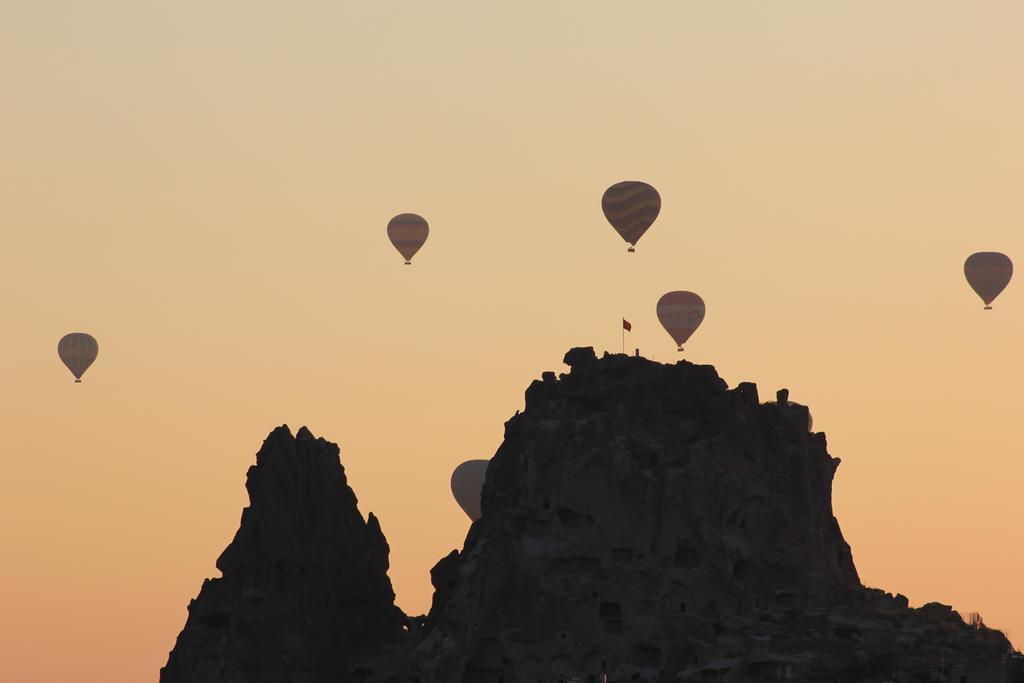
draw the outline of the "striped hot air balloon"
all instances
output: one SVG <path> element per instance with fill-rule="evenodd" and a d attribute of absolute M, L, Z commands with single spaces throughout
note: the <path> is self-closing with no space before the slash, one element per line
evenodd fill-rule
<path fill-rule="evenodd" d="M 98 354 L 98 343 L 92 336 L 86 333 L 77 332 L 65 335 L 58 343 L 58 355 L 75 377 L 75 382 L 80 384 L 82 376 L 95 360 Z"/>
<path fill-rule="evenodd" d="M 602 196 L 602 209 L 610 224 L 630 246 L 627 251 L 634 252 L 636 243 L 650 227 L 658 216 L 661 208 L 661 198 L 656 189 L 647 183 L 636 181 L 623 181 L 609 187 Z"/>
<path fill-rule="evenodd" d="M 991 304 L 1009 283 L 1013 273 L 1012 261 L 1004 254 L 997 252 L 978 252 L 968 257 L 964 265 L 964 271 L 968 282 L 973 289 L 985 303 L 985 310 L 991 310 Z"/>
<path fill-rule="evenodd" d="M 470 460 L 459 465 L 453 472 L 451 479 L 451 487 L 453 495 L 459 505 L 472 522 L 482 517 L 481 506 L 481 494 L 489 460 Z"/>
<path fill-rule="evenodd" d="M 683 345 L 701 324 L 705 316 L 705 305 L 701 297 L 694 293 L 686 291 L 675 291 L 664 294 L 659 300 L 656 308 L 659 321 L 677 344 L 679 352 L 683 351 Z"/>
<path fill-rule="evenodd" d="M 411 264 L 411 259 L 424 244 L 430 231 L 426 220 L 415 214 L 400 214 L 391 219 L 387 227 L 388 236 L 394 246 L 405 259 L 405 265 Z"/>

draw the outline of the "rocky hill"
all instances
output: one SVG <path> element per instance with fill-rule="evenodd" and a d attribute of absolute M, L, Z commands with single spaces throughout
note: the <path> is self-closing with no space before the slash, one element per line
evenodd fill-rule
<path fill-rule="evenodd" d="M 1002 656 L 1010 647 L 1000 633 L 968 627 L 950 608 L 935 604 L 911 611 L 906 598 L 863 587 L 831 506 L 832 480 L 840 461 L 828 455 L 825 434 L 808 432 L 808 408 L 788 403 L 784 390 L 773 403 L 761 403 L 755 386 L 745 382 L 730 390 L 712 367 L 680 362 L 672 366 L 620 355 L 597 359 L 591 349 L 573 349 L 564 358 L 572 371 L 558 378 L 547 372 L 526 391 L 526 410 L 506 423 L 505 439 L 491 462 L 482 496 L 483 517 L 472 526 L 461 554 L 447 557 L 435 570 L 438 587 L 425 638 L 413 655 L 407 671 L 425 681 L 478 681 L 637 680 L 884 680 L 893 675 L 926 679 L 944 663 Z"/>
<path fill-rule="evenodd" d="M 491 461 L 482 495 L 483 516 L 472 525 L 463 548 L 440 561 L 430 575 L 436 592 L 427 618 L 407 619 L 395 608 L 386 573 L 388 548 L 373 517 L 363 524 L 332 445 L 301 431 L 295 440 L 280 429 L 270 436 L 248 478 L 251 501 L 236 539 L 217 563 L 225 578 L 206 582 L 161 679 L 165 683 L 212 681 L 401 681 L 425 683 L 524 683 L 566 681 L 794 680 L 815 681 L 946 680 L 941 673 L 999 666 L 1011 648 L 1000 632 L 966 624 L 951 608 L 935 603 L 911 610 L 905 597 L 863 587 L 831 506 L 831 484 L 840 460 L 829 455 L 824 434 L 810 433 L 807 407 L 789 403 L 784 391 L 765 404 L 749 382 L 730 389 L 711 367 L 682 362 L 670 365 L 618 354 L 597 359 L 591 348 L 566 353 L 567 374 L 545 373 L 526 390 L 526 408 L 506 423 L 505 439 Z"/>

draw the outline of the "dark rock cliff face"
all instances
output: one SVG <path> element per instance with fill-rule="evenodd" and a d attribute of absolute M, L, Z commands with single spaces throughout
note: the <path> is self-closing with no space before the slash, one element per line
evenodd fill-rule
<path fill-rule="evenodd" d="M 730 391 L 712 367 L 681 362 L 671 366 L 620 355 L 597 359 L 591 349 L 572 349 L 565 359 L 572 372 L 559 378 L 547 372 L 526 391 L 526 410 L 506 423 L 505 440 L 491 462 L 482 496 L 483 517 L 472 526 L 461 554 L 447 556 L 432 572 L 436 592 L 424 638 L 408 662 L 408 677 L 418 681 L 473 682 L 608 681 L 753 680 L 784 678 L 839 680 L 925 679 L 944 662 L 1003 655 L 1010 647 L 1000 633 L 970 628 L 950 609 L 937 604 L 910 611 L 905 598 L 863 588 L 831 506 L 831 485 L 839 460 L 828 455 L 824 434 L 808 433 L 808 408 L 789 403 L 780 391 L 778 403 L 760 404 L 756 386 L 745 383 Z"/>
<path fill-rule="evenodd" d="M 369 676 L 373 664 L 356 664 L 391 646 L 402 637 L 406 619 L 394 604 L 394 594 L 387 575 L 389 547 L 373 514 L 364 522 L 340 462 L 338 446 L 315 437 L 303 427 L 294 438 L 286 426 L 274 430 L 264 443 L 246 481 L 251 506 L 243 510 L 240 529 L 216 563 L 224 577 L 205 581 L 197 599 L 191 602 L 187 622 L 160 677 L 161 683 L 339 683 Z"/>
<path fill-rule="evenodd" d="M 408 620 L 395 606 L 387 574 L 388 548 L 373 515 L 364 523 L 338 461 L 338 448 L 301 430 L 294 440 L 285 427 L 270 434 L 249 474 L 250 505 L 236 537 L 217 563 L 224 576 L 205 583 L 161 677 L 162 683 L 344 683 L 355 680 L 415 683 L 564 683 L 642 681 L 910 681 L 945 680 L 938 670 L 991 672 L 1011 647 L 1001 633 L 967 625 L 951 608 L 935 603 L 911 610 L 905 597 L 863 587 L 831 506 L 831 485 L 839 460 L 829 455 L 824 434 L 809 432 L 809 411 L 779 392 L 776 402 L 760 403 L 756 386 L 745 382 L 730 390 L 711 366 L 667 365 L 621 354 L 598 359 L 589 347 L 568 352 L 569 374 L 546 373 L 526 391 L 526 409 L 506 423 L 505 439 L 490 464 L 482 496 L 483 517 L 472 525 L 462 551 L 449 553 L 430 573 L 435 592 L 428 617 Z"/>

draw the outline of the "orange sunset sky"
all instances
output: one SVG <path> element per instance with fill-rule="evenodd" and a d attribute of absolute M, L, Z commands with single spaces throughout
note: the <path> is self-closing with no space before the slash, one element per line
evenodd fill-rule
<path fill-rule="evenodd" d="M 414 615 L 428 610 L 430 566 L 461 543 L 470 523 L 451 498 L 448 478 L 457 463 L 492 456 L 530 381 L 556 369 L 570 345 L 619 351 L 621 316 L 634 325 L 626 344 L 661 362 L 680 357 L 654 316 L 657 299 L 669 289 L 695 290 L 707 302 L 707 316 L 684 357 L 713 365 L 730 385 L 754 380 L 766 401 L 783 385 L 807 405 L 839 458 L 833 504 L 864 582 L 922 602 L 945 601 L 1024 642 L 1023 284 L 1020 272 L 988 313 L 963 279 L 962 262 L 972 251 L 1002 251 L 1024 265 L 1024 3 L 1014 0 L 964 3 L 943 0 L 735 2 L 547 0 L 503 4 L 453 0 L 364 2 L 216 0 L 13 0 L 0 4 L 0 317 L 0 680 L 14 683 L 155 682 L 203 580 L 239 524 L 246 470 L 267 433 L 282 422 L 336 441 L 363 514 L 376 512 L 391 546 L 391 574 L 400 607 Z M 600 212 L 603 189 L 624 178 L 648 181 L 663 195 L 661 216 L 631 255 Z M 57 340 L 71 330 L 89 332 L 99 340 L 100 356 L 79 386 L 56 357 Z M 417 212 L 431 223 L 430 239 L 408 267 L 384 234 L 390 217 Z"/>

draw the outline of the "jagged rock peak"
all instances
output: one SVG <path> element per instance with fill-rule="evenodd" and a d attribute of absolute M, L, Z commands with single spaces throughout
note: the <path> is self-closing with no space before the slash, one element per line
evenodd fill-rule
<path fill-rule="evenodd" d="M 338 446 L 314 435 L 304 426 L 293 436 L 286 425 L 272 431 L 257 454 L 256 465 L 249 468 L 246 483 L 250 505 L 243 510 L 239 531 L 216 562 L 223 577 L 205 580 L 198 597 L 190 603 L 188 619 L 161 675 L 161 683 L 277 683 L 287 681 L 337 683 L 353 679 L 357 660 L 368 658 L 402 637 L 405 617 L 394 604 L 394 593 L 387 575 L 389 548 L 373 513 L 364 522 L 340 461 Z"/>

